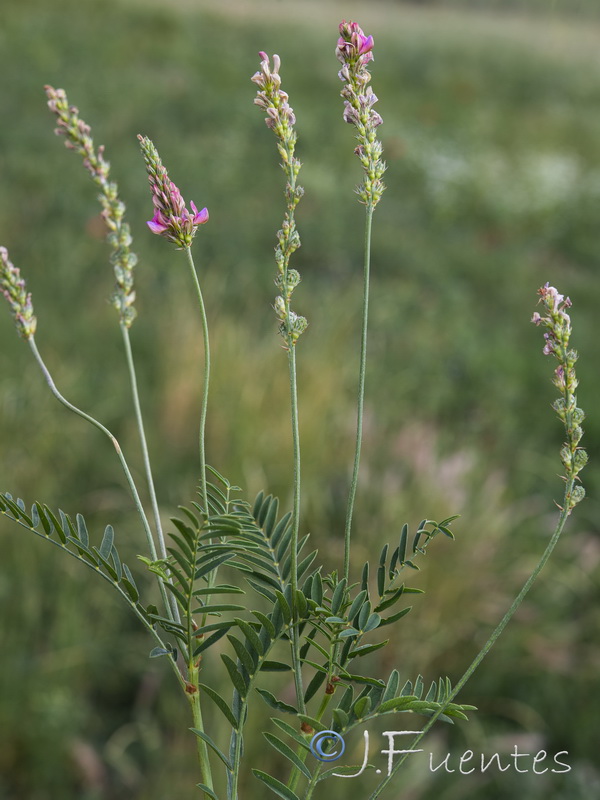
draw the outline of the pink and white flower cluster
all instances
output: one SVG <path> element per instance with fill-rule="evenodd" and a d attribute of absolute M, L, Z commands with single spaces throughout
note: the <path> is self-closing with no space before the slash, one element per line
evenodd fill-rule
<path fill-rule="evenodd" d="M 545 342 L 543 353 L 549 355 L 556 352 L 559 344 L 567 345 L 571 330 L 570 323 L 570 316 L 565 312 L 565 308 L 570 308 L 572 304 L 571 300 L 558 292 L 556 288 L 547 283 L 537 291 L 541 301 L 549 312 L 549 317 L 542 317 L 538 312 L 534 312 L 531 321 L 538 326 L 542 323 L 550 330 L 544 334 Z"/>
<path fill-rule="evenodd" d="M 271 69 L 269 56 L 263 51 L 258 53 L 261 59 L 260 70 L 255 73 L 251 79 L 260 88 L 253 102 L 267 112 L 266 123 L 269 128 L 273 129 L 278 136 L 283 139 L 296 122 L 295 114 L 288 102 L 288 94 L 280 88 L 281 82 L 279 71 L 281 63 L 280 58 L 277 54 L 273 54 L 273 68 Z"/>
<path fill-rule="evenodd" d="M 187 208 L 185 202 L 177 186 L 171 181 L 154 145 L 149 138 L 138 135 L 148 174 L 152 193 L 152 200 L 155 210 L 154 217 L 146 223 L 153 233 L 160 235 L 177 245 L 180 250 L 190 247 L 198 226 L 207 222 L 210 216 L 206 207 L 199 212 L 194 202 L 190 202 L 191 212 Z"/>
<path fill-rule="evenodd" d="M 338 75 L 345 85 L 341 92 L 344 103 L 343 120 L 357 128 L 359 145 L 354 151 L 361 161 L 365 174 L 363 182 L 358 188 L 357 192 L 362 202 L 372 208 L 376 206 L 385 188 L 381 179 L 386 167 L 382 157 L 383 148 L 375 133 L 376 129 L 383 121 L 379 113 L 373 109 L 378 100 L 370 84 L 371 76 L 366 64 L 373 60 L 374 36 L 365 34 L 357 23 L 343 21 L 339 26 L 339 36 L 336 47 L 336 56 L 343 65 Z"/>

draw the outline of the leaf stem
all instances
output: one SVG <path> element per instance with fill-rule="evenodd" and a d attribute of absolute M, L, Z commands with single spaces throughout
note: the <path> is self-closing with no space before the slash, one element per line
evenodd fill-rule
<path fill-rule="evenodd" d="M 507 611 L 487 641 L 436 713 L 432 716 L 419 734 L 412 742 L 408 751 L 395 764 L 389 775 L 383 779 L 374 792 L 370 795 L 369 800 L 374 800 L 379 797 L 384 788 L 389 784 L 393 776 L 400 768 L 410 753 L 419 743 L 431 728 L 445 709 L 454 699 L 465 685 L 478 667 L 499 637 L 527 594 L 552 553 L 562 533 L 569 513 L 568 498 L 573 488 L 575 478 L 570 478 L 567 482 L 565 492 L 565 499 L 556 528 L 538 563 Z"/>
<path fill-rule="evenodd" d="M 371 237 L 373 212 L 374 208 L 373 203 L 368 203 L 366 210 L 364 256 L 362 326 L 361 339 L 357 412 L 356 440 L 353 470 L 346 514 L 344 544 L 344 576 L 348 585 L 350 564 L 350 543 L 353 513 L 358 480 L 360 461 L 363 430 L 363 420 L 366 368 L 370 272 Z"/>

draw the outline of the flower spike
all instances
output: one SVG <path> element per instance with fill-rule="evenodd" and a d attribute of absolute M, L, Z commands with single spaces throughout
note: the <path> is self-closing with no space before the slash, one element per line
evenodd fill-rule
<path fill-rule="evenodd" d="M 190 203 L 191 213 L 187 208 L 178 188 L 170 179 L 167 172 L 153 143 L 149 138 L 138 135 L 149 178 L 152 194 L 152 200 L 155 210 L 154 217 L 146 223 L 152 232 L 165 238 L 177 245 L 179 249 L 189 248 L 195 235 L 198 226 L 207 222 L 210 216 L 206 207 L 199 212 L 194 202 Z"/>
<path fill-rule="evenodd" d="M 300 239 L 295 222 L 295 208 L 305 192 L 296 182 L 302 162 L 295 157 L 295 148 L 297 137 L 294 127 L 296 120 L 294 112 L 288 102 L 288 94 L 281 89 L 281 79 L 279 72 L 281 61 L 277 54 L 273 55 L 273 67 L 266 52 L 260 51 L 260 69 L 250 79 L 260 88 L 253 102 L 267 113 L 266 124 L 276 134 L 278 151 L 282 161 L 281 165 L 287 179 L 285 192 L 286 204 L 286 211 L 282 227 L 277 234 L 278 243 L 275 249 L 275 257 L 278 271 L 275 282 L 280 294 L 275 298 L 274 309 L 280 323 L 279 331 L 284 341 L 286 350 L 294 346 L 308 324 L 305 317 L 297 315 L 291 308 L 291 295 L 300 281 L 300 274 L 289 266 L 291 256 L 300 246 Z"/>
<path fill-rule="evenodd" d="M 583 410 L 577 406 L 577 398 L 575 393 L 578 383 L 574 367 L 578 357 L 577 351 L 568 348 L 572 329 L 570 315 L 564 310 L 572 306 L 571 299 L 559 293 L 556 288 L 547 283 L 537 291 L 548 315 L 544 316 L 535 311 L 531 321 L 538 326 L 542 325 L 547 328 L 544 338 L 545 342 L 543 350 L 544 355 L 553 355 L 559 363 L 555 370 L 553 381 L 561 396 L 553 403 L 553 407 L 565 427 L 567 438 L 561 449 L 561 459 L 566 472 L 566 480 L 572 482 L 578 478 L 578 474 L 587 463 L 587 452 L 578 446 L 583 434 L 581 424 L 585 417 Z M 583 499 L 585 492 L 581 485 L 575 485 L 567 495 L 567 510 L 568 514 Z"/>
<path fill-rule="evenodd" d="M 104 156 L 104 146 L 95 147 L 91 134 L 91 128 L 79 116 L 78 108 L 69 104 L 65 91 L 46 84 L 45 91 L 48 101 L 48 106 L 57 119 L 57 127 L 54 133 L 65 137 L 65 146 L 83 156 L 83 164 L 101 191 L 99 199 L 103 209 L 102 216 L 108 229 L 107 239 L 112 249 L 110 260 L 113 266 L 116 279 L 116 285 L 112 298 L 113 305 L 117 310 L 124 325 L 129 329 L 136 316 L 133 270 L 137 263 L 137 256 L 131 249 L 132 239 L 129 226 L 124 219 L 126 208 L 119 196 L 117 183 L 110 180 L 110 165 Z"/>
<path fill-rule="evenodd" d="M 27 292 L 25 281 L 21 278 L 19 269 L 14 266 L 9 259 L 7 249 L 0 246 L 0 291 L 7 300 L 13 314 L 18 332 L 23 339 L 30 339 L 34 334 L 36 329 L 37 321 L 33 313 L 33 306 L 31 300 L 31 294 Z"/>
<path fill-rule="evenodd" d="M 339 27 L 340 36 L 336 48 L 336 56 L 343 66 L 338 75 L 345 85 L 341 93 L 344 103 L 343 120 L 357 128 L 359 145 L 355 148 L 355 153 L 360 159 L 365 175 L 363 182 L 356 190 L 362 203 L 373 208 L 377 205 L 385 188 L 381 179 L 386 168 L 385 163 L 382 159 L 383 148 L 375 133 L 376 129 L 383 121 L 380 115 L 373 108 L 378 99 L 369 84 L 371 77 L 366 65 L 373 60 L 374 36 L 367 36 L 356 22 L 343 21 Z"/>

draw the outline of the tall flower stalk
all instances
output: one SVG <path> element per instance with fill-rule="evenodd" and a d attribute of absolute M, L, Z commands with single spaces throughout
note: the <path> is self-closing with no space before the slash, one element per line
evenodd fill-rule
<path fill-rule="evenodd" d="M 206 207 L 199 211 L 192 201 L 189 212 L 178 188 L 171 180 L 152 141 L 148 137 L 138 136 L 152 193 L 152 200 L 155 212 L 153 219 L 146 223 L 151 231 L 176 245 L 177 249 L 185 250 L 200 308 L 204 348 L 203 386 L 199 432 L 199 450 L 202 500 L 207 517 L 209 513 L 207 489 L 205 434 L 210 374 L 210 350 L 208 326 L 204 302 L 191 250 L 191 245 L 199 225 L 206 223 L 210 217 Z"/>
<path fill-rule="evenodd" d="M 192 201 L 189 212 L 179 190 L 171 180 L 153 143 L 148 137 L 138 135 L 151 189 L 155 216 L 146 223 L 153 233 L 161 236 L 181 250 L 185 250 L 200 308 L 203 334 L 204 352 L 203 387 L 199 432 L 200 488 L 205 520 L 210 516 L 207 481 L 205 434 L 210 376 L 210 353 L 208 324 L 203 297 L 191 250 L 191 245 L 199 225 L 206 223 L 209 217 L 208 209 L 198 210 Z M 188 682 L 185 694 L 189 700 L 194 722 L 194 731 L 197 735 L 197 751 L 202 778 L 209 796 L 213 790 L 213 781 L 201 705 L 200 678 L 200 662 L 190 647 L 188 654 Z M 209 586 L 214 584 L 216 569 L 209 574 Z M 188 624 L 192 620 L 188 614 Z"/>
<path fill-rule="evenodd" d="M 285 198 L 286 208 L 282 228 L 278 231 L 275 257 L 277 268 L 275 283 L 280 293 L 275 299 L 274 310 L 280 322 L 279 329 L 288 358 L 293 446 L 293 500 L 291 554 L 291 583 L 292 605 L 296 613 L 296 595 L 298 588 L 298 565 L 297 560 L 301 483 L 301 468 L 295 347 L 299 337 L 307 327 L 307 320 L 293 311 L 291 307 L 291 295 L 300 281 L 300 274 L 289 266 L 291 256 L 301 245 L 295 222 L 295 210 L 305 190 L 296 183 L 301 164 L 295 155 L 297 136 L 294 126 L 296 121 L 293 109 L 289 106 L 287 93 L 281 89 L 280 58 L 275 53 L 271 69 L 269 56 L 262 51 L 258 54 L 261 58 L 260 69 L 250 79 L 260 88 L 254 102 L 267 113 L 266 124 L 274 133 L 277 139 L 277 148 L 282 160 L 281 166 L 286 176 Z M 297 700 L 302 713 L 305 707 L 302 685 L 298 630 L 294 626 L 292 645 L 294 657 L 294 672 Z"/>
<path fill-rule="evenodd" d="M 363 180 L 356 191 L 366 210 L 364 243 L 363 278 L 363 297 L 359 375 L 357 399 L 357 421 L 354 462 L 346 512 L 344 538 L 344 577 L 348 585 L 350 561 L 350 544 L 353 515 L 359 473 L 362 441 L 367 352 L 371 243 L 373 213 L 385 188 L 382 179 L 386 166 L 382 159 L 383 148 L 376 135 L 376 129 L 382 122 L 382 117 L 372 108 L 378 99 L 370 85 L 371 77 L 366 65 L 373 60 L 374 37 L 365 35 L 357 23 L 343 21 L 338 28 L 340 34 L 336 48 L 336 56 L 343 66 L 338 74 L 345 85 L 340 94 L 344 100 L 343 119 L 356 128 L 358 144 L 354 151 L 361 163 L 364 173 Z"/>
<path fill-rule="evenodd" d="M 57 118 L 58 127 L 54 130 L 56 134 L 65 137 L 65 146 L 83 156 L 83 164 L 95 183 L 100 189 L 99 200 L 102 207 L 102 216 L 108 229 L 107 240 L 111 248 L 110 260 L 113 266 L 116 282 L 111 301 L 118 313 L 126 360 L 138 433 L 158 543 L 158 553 L 161 559 L 167 559 L 166 548 L 139 395 L 138 385 L 130 337 L 130 329 L 137 315 L 134 305 L 135 297 L 133 272 L 138 260 L 137 256 L 131 249 L 132 239 L 129 225 L 124 219 L 126 208 L 118 193 L 118 185 L 110 179 L 110 165 L 104 156 L 104 146 L 95 147 L 89 126 L 80 118 L 78 107 L 69 104 L 65 91 L 48 85 L 45 88 L 49 108 Z M 168 604 L 168 612 L 176 621 L 180 620 L 176 602 L 171 598 Z"/>
<path fill-rule="evenodd" d="M 553 382 L 561 395 L 552 404 L 565 429 L 566 439 L 559 454 L 565 471 L 563 478 L 565 485 L 564 497 L 556 527 L 538 563 L 507 611 L 479 652 L 439 709 L 431 717 L 421 731 L 412 742 L 406 753 L 397 760 L 392 771 L 378 786 L 368 800 L 376 800 L 400 768 L 412 750 L 413 751 L 465 685 L 491 649 L 521 604 L 554 550 L 564 529 L 567 520 L 574 507 L 585 497 L 585 491 L 579 482 L 579 474 L 588 461 L 586 451 L 578 445 L 584 432 L 580 426 L 585 417 L 583 410 L 577 406 L 576 390 L 578 383 L 574 367 L 578 357 L 577 352 L 569 347 L 571 332 L 571 321 L 566 309 L 571 307 L 571 301 L 547 283 L 537 291 L 547 314 L 533 313 L 532 323 L 546 327 L 544 354 L 553 356 L 559 361 L 554 373 Z"/>

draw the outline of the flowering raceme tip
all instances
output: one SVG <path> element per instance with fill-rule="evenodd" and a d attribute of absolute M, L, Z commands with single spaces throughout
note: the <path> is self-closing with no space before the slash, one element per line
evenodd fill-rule
<path fill-rule="evenodd" d="M 340 37 L 337 44 L 336 53 L 338 58 L 342 63 L 355 62 L 359 60 L 362 65 L 365 65 L 374 58 L 372 51 L 374 43 L 373 35 L 366 36 L 357 22 L 350 22 L 342 21 L 339 27 L 340 31 Z"/>
<path fill-rule="evenodd" d="M 30 339 L 35 333 L 37 321 L 33 313 L 33 307 L 31 299 L 31 294 L 27 292 L 25 281 L 21 276 L 19 269 L 15 267 L 9 259 L 8 252 L 5 247 L 0 247 L 0 292 L 8 302 L 15 321 L 16 326 L 20 336 L 25 339 Z"/>
<path fill-rule="evenodd" d="M 190 201 L 191 213 L 187 208 L 179 190 L 175 184 L 171 181 L 154 145 L 149 138 L 138 135 L 149 178 L 152 194 L 152 200 L 155 210 L 154 216 L 147 224 L 151 231 L 156 234 L 161 235 L 182 249 L 190 247 L 198 226 L 207 222 L 209 218 L 207 207 L 199 211 L 194 203 Z"/>
<path fill-rule="evenodd" d="M 386 167 L 382 157 L 383 148 L 376 135 L 376 129 L 383 121 L 379 113 L 373 108 L 378 99 L 370 84 L 371 77 L 366 65 L 373 60 L 373 52 L 374 40 L 372 35 L 366 35 L 357 23 L 343 21 L 339 26 L 339 36 L 336 47 L 336 56 L 343 65 L 338 75 L 345 85 L 341 92 L 344 103 L 343 120 L 356 127 L 359 144 L 355 151 L 361 162 L 365 175 L 363 182 L 357 189 L 357 193 L 364 204 L 374 208 L 380 199 L 385 187 L 381 179 Z"/>
<path fill-rule="evenodd" d="M 587 463 L 587 453 L 579 445 L 583 432 L 581 425 L 585 418 L 585 413 L 577 405 L 576 391 L 578 383 L 574 367 L 578 357 L 577 352 L 570 347 L 571 321 L 569 314 L 564 310 L 573 306 L 570 298 L 563 295 L 554 287 L 547 283 L 537 291 L 547 314 L 543 315 L 535 311 L 531 320 L 535 325 L 545 327 L 543 353 L 556 358 L 558 362 L 554 375 L 553 382 L 561 396 L 553 403 L 553 407 L 565 427 L 567 440 L 561 449 L 561 459 L 566 471 L 566 479 L 572 483 L 566 497 L 568 514 L 583 499 L 585 492 L 582 486 L 573 482 L 579 479 L 579 473 Z"/>

